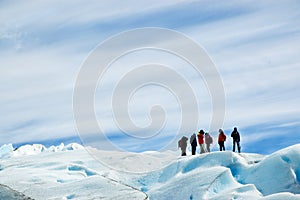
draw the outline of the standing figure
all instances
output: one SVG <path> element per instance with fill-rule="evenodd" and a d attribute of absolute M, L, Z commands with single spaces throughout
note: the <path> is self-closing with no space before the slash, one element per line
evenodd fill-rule
<path fill-rule="evenodd" d="M 190 138 L 190 142 L 192 149 L 192 155 L 195 155 L 196 153 L 197 142 L 196 138 L 196 134 L 194 133 Z"/>
<path fill-rule="evenodd" d="M 178 141 L 178 148 L 181 148 L 181 153 L 182 151 L 181 156 L 186 156 L 186 151 L 188 138 L 184 136 Z"/>
<path fill-rule="evenodd" d="M 211 137 L 209 133 L 205 133 L 205 138 L 206 148 L 207 152 L 210 152 L 210 146 L 213 142 L 213 138 Z"/>
<path fill-rule="evenodd" d="M 237 144 L 239 154 L 241 149 L 240 144 L 240 136 L 239 132 L 238 132 L 236 127 L 234 127 L 234 129 L 232 133 L 231 132 L 231 136 L 233 139 L 233 152 L 235 152 L 235 144 Z"/>
<path fill-rule="evenodd" d="M 218 143 L 220 147 L 220 151 L 223 151 L 221 150 L 225 151 L 225 147 L 224 143 L 226 140 L 226 135 L 225 135 L 223 130 L 221 129 L 219 129 L 219 132 Z"/>
<path fill-rule="evenodd" d="M 201 151 L 200 152 L 201 154 L 207 152 L 205 151 L 204 142 L 204 131 L 202 130 L 200 130 L 197 135 L 198 137 L 198 141 L 200 148 Z"/>

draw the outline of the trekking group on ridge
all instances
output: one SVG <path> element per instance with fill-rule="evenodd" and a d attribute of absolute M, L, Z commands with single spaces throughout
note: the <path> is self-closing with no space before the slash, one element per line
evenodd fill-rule
<path fill-rule="evenodd" d="M 211 151 L 209 146 L 213 143 L 213 139 L 207 131 L 205 134 L 204 130 L 200 130 L 197 134 L 197 136 L 194 132 L 190 138 L 190 143 L 191 147 L 192 155 L 196 155 L 197 144 L 198 145 L 199 143 L 200 149 L 200 154 L 206 153 Z M 240 141 L 240 135 L 236 127 L 234 127 L 234 129 L 231 134 L 231 136 L 233 140 L 233 150 L 231 151 L 235 152 L 235 146 L 237 146 L 238 152 L 239 154 L 241 150 Z M 223 130 L 219 128 L 219 132 L 218 141 L 220 151 L 225 151 L 225 146 L 226 136 Z M 188 139 L 185 135 L 178 142 L 178 146 L 181 150 L 181 156 L 186 156 L 186 151 Z M 198 143 L 197 141 L 198 138 Z"/>

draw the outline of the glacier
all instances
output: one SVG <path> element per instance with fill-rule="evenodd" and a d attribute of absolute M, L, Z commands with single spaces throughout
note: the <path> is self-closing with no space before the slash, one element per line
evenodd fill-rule
<path fill-rule="evenodd" d="M 141 199 L 219 199 L 250 199 L 274 200 L 285 199 L 300 199 L 300 144 L 286 148 L 269 155 L 264 155 L 245 153 L 238 154 L 229 151 L 223 152 L 214 152 L 193 156 L 180 157 L 178 152 L 173 151 L 136 153 L 105 151 L 82 146 L 73 142 L 72 144 L 47 147 L 40 144 L 26 145 L 14 149 L 12 144 L 3 145 L 0 149 L 0 197 L 10 197 L 9 199 Z M 101 160 L 95 158 L 96 153 Z"/>

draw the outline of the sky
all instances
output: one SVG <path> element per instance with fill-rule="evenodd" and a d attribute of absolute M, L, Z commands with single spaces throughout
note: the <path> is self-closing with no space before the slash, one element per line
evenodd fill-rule
<path fill-rule="evenodd" d="M 299 77 L 300 73 L 300 2 L 295 0 L 281 1 L 192 1 L 92 1 L 88 3 L 82 0 L 68 1 L 5 1 L 0 1 L 0 88 L 1 92 L 0 105 L 0 145 L 10 143 L 16 146 L 28 143 L 42 143 L 46 145 L 75 142 L 106 149 L 107 144 L 123 150 L 134 151 L 159 150 L 171 143 L 176 150 L 176 140 L 183 135 L 189 136 L 200 129 L 209 130 L 215 139 L 214 148 L 217 149 L 216 139 L 218 130 L 210 130 L 213 107 L 211 100 L 211 92 L 207 86 L 206 77 L 199 75 L 191 65 L 180 57 L 160 49 L 138 49 L 120 57 L 112 62 L 98 82 L 94 95 L 95 114 L 102 133 L 92 128 L 84 133 L 79 131 L 74 117 L 73 98 L 77 78 L 89 57 L 104 41 L 126 31 L 148 27 L 156 27 L 175 31 L 193 40 L 203 48 L 215 65 L 223 83 L 225 98 L 225 115 L 223 127 L 228 137 L 226 148 L 231 149 L 230 133 L 236 125 L 240 131 L 242 151 L 266 154 L 300 142 L 300 91 Z M 129 73 L 138 73 L 139 67 L 149 64 L 164 66 L 181 76 L 182 83 L 175 80 L 175 76 L 164 71 L 150 72 L 142 71 L 137 75 L 124 79 Z M 138 131 L 118 126 L 119 119 L 125 123 L 128 116 Z M 125 49 L 135 42 L 145 42 L 148 38 L 138 37 L 123 41 Z M 117 117 L 113 113 L 123 110 L 121 105 L 125 105 L 129 115 Z M 176 89 L 174 94 L 169 88 L 156 84 L 159 79 Z M 171 39 L 157 42 L 180 46 L 180 42 Z M 198 106 L 193 105 L 193 98 L 186 93 L 186 86 L 186 82 Z M 113 99 L 115 90 L 120 84 L 122 88 L 117 99 Z M 100 57 L 108 56 L 118 49 L 108 49 Z M 135 85 L 154 78 L 153 83 L 146 85 Z M 196 128 L 191 124 L 196 118 L 197 124 Z M 183 111 L 188 112 L 186 116 L 181 115 Z"/>

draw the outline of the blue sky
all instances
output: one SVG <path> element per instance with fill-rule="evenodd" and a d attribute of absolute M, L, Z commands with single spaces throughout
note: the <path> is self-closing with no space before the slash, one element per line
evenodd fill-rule
<path fill-rule="evenodd" d="M 235 125 L 241 130 L 243 150 L 250 152 L 269 153 L 300 142 L 300 106 L 299 80 L 300 70 L 300 15 L 299 11 L 300 5 L 299 1 L 226 1 L 144 1 L 112 1 L 108 2 L 92 1 L 88 4 L 82 0 L 77 0 L 72 2 L 50 1 L 37 2 L 33 1 L 0 1 L 0 86 L 1 92 L 0 105 L 0 144 L 12 143 L 17 145 L 36 142 L 43 143 L 48 145 L 63 142 L 80 142 L 73 116 L 72 103 L 73 90 L 77 75 L 84 61 L 95 47 L 108 38 L 121 32 L 136 28 L 151 27 L 169 28 L 182 33 L 193 39 L 205 49 L 215 64 L 223 80 L 226 98 L 226 113 L 223 127 L 228 136 Z M 164 105 L 167 119 L 158 137 L 147 140 L 138 140 L 126 137 L 116 126 L 112 117 L 110 103 L 114 88 L 119 79 L 134 67 L 147 63 L 159 63 L 171 66 L 186 78 L 196 93 L 199 112 L 199 127 L 208 130 L 211 117 L 211 105 L 209 93 L 202 78 L 197 76 L 188 64 L 177 58 L 164 52 L 146 50 L 135 52 L 121 58 L 114 63 L 103 78 L 103 84 L 98 87 L 95 96 L 96 113 L 106 135 L 116 145 L 131 151 L 157 150 L 174 140 L 174 145 L 178 137 L 185 135 L 189 136 L 194 130 L 189 130 L 174 136 L 180 122 L 180 109 L 174 96 L 164 89 L 153 86 L 144 88 L 135 94 L 129 104 L 129 108 L 132 119 L 138 126 L 145 127 L 149 122 L 149 111 L 154 104 Z M 93 141 L 93 134 L 90 134 L 91 145 L 101 147 L 101 141 Z M 142 134 L 151 134 L 151 130 L 146 130 Z M 227 147 L 231 148 L 231 141 L 227 140 Z M 162 116 L 155 116 L 158 120 Z"/>

